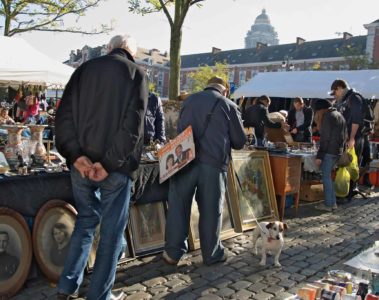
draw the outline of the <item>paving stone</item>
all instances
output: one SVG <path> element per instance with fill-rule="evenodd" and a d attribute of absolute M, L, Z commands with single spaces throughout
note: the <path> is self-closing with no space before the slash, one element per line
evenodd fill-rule
<path fill-rule="evenodd" d="M 222 278 L 218 279 L 216 281 L 210 282 L 211 285 L 219 289 L 224 288 L 230 285 L 233 282 L 229 279 Z"/>
<path fill-rule="evenodd" d="M 219 278 L 224 276 L 224 274 L 216 271 L 212 271 L 214 272 L 209 272 L 202 275 L 202 277 L 208 280 L 209 281 L 213 281 Z"/>
<path fill-rule="evenodd" d="M 153 295 L 154 295 L 166 292 L 168 291 L 168 287 L 164 286 L 154 286 L 156 287 L 149 288 L 149 292 Z"/>
<path fill-rule="evenodd" d="M 264 278 L 265 277 L 259 274 L 253 274 L 249 276 L 245 279 L 248 281 L 254 283 L 262 281 Z"/>
<path fill-rule="evenodd" d="M 212 294 L 208 294 L 208 295 L 200 297 L 200 298 L 197 299 L 199 300 L 222 300 L 222 298 L 221 298 L 216 295 Z"/>
<path fill-rule="evenodd" d="M 238 272 L 232 272 L 230 273 L 224 276 L 226 277 L 224 278 L 228 278 L 234 281 L 236 281 L 244 277 L 244 275 Z"/>
<path fill-rule="evenodd" d="M 133 285 L 124 287 L 123 290 L 123 291 L 127 293 L 134 292 L 138 292 L 143 291 L 144 293 L 147 289 L 146 287 L 140 284 L 135 284 Z"/>
<path fill-rule="evenodd" d="M 270 294 L 264 292 L 260 292 L 260 293 L 254 295 L 253 298 L 253 299 L 258 300 L 268 300 L 273 298 L 274 296 Z"/>
<path fill-rule="evenodd" d="M 144 292 L 138 292 L 136 293 L 131 295 L 126 298 L 129 300 L 147 300 L 152 298 L 153 297 L 149 294 Z"/>
<path fill-rule="evenodd" d="M 165 285 L 171 288 L 174 288 L 181 285 L 185 284 L 185 281 L 177 278 L 172 280 L 171 280 L 165 283 Z"/>
<path fill-rule="evenodd" d="M 273 298 L 272 300 L 281 300 L 289 298 L 294 296 L 294 294 L 291 294 L 287 292 L 282 292 L 280 293 Z"/>
<path fill-rule="evenodd" d="M 253 293 L 258 293 L 262 291 L 263 289 L 267 287 L 267 284 L 259 283 L 254 283 L 256 284 L 252 284 L 248 289 L 249 290 L 255 292 Z"/>
<path fill-rule="evenodd" d="M 163 277 L 156 277 L 154 278 L 143 282 L 142 284 L 148 287 L 149 288 L 156 287 L 154 286 L 161 285 L 167 282 L 167 279 Z"/>
<path fill-rule="evenodd" d="M 192 289 L 195 289 L 208 285 L 209 283 L 210 282 L 202 278 L 197 278 L 193 280 L 190 286 L 191 286 Z"/>
<path fill-rule="evenodd" d="M 278 284 L 279 285 L 287 289 L 288 289 L 296 285 L 297 282 L 293 280 L 287 279 L 283 279 L 285 280 L 281 280 Z"/>
<path fill-rule="evenodd" d="M 282 292 L 284 292 L 284 288 L 280 286 L 274 285 L 276 286 L 271 286 L 263 290 L 266 292 L 270 294 L 276 295 Z"/>
<path fill-rule="evenodd" d="M 253 293 L 247 290 L 243 289 L 239 291 L 235 294 L 230 297 L 232 299 L 236 299 L 240 300 L 251 299 L 251 298 L 253 294 Z"/>
<path fill-rule="evenodd" d="M 204 286 L 192 291 L 192 293 L 193 293 L 200 296 L 204 296 L 208 294 L 214 293 L 218 291 L 219 290 L 213 287 Z"/>
<path fill-rule="evenodd" d="M 298 282 L 301 282 L 305 280 L 306 278 L 306 276 L 296 273 L 294 275 L 293 273 L 290 277 L 290 279 L 294 280 Z"/>
<path fill-rule="evenodd" d="M 165 293 L 161 293 L 153 296 L 152 299 L 152 300 L 167 299 L 168 296 L 170 296 L 170 293 L 168 292 L 163 292 Z M 127 299 L 129 299 L 128 296 Z"/>
<path fill-rule="evenodd" d="M 235 290 L 225 287 L 227 288 L 222 288 L 216 292 L 217 295 L 224 299 L 225 298 L 227 298 L 234 294 L 235 294 Z"/>
<path fill-rule="evenodd" d="M 229 286 L 231 288 L 237 291 L 248 288 L 248 287 L 253 284 L 252 283 L 247 281 L 245 281 L 241 280 L 243 281 L 238 281 L 235 283 Z"/>
<path fill-rule="evenodd" d="M 179 300 L 193 300 L 198 298 L 198 295 L 194 294 L 195 293 L 187 292 L 189 293 L 185 293 L 181 295 L 180 295 L 175 299 Z"/>

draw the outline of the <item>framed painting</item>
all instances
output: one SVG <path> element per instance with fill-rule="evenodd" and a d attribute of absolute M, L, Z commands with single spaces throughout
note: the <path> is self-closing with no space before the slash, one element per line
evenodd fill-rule
<path fill-rule="evenodd" d="M 231 215 L 230 210 L 230 206 L 228 194 L 226 191 L 223 207 L 222 220 L 220 236 L 220 240 L 225 240 L 240 234 L 234 230 L 234 222 Z M 192 202 L 190 226 L 188 243 L 191 250 L 195 250 L 200 248 L 199 223 L 199 211 L 198 207 L 197 202 L 194 197 Z"/>
<path fill-rule="evenodd" d="M 156 202 L 154 203 L 150 203 L 138 205 L 135 205 L 130 208 L 129 228 L 134 255 L 143 255 L 161 251 L 163 249 L 165 242 L 165 226 L 166 220 L 164 202 Z"/>
<path fill-rule="evenodd" d="M 32 259 L 32 241 L 29 229 L 27 224 L 23 217 L 17 212 L 11 209 L 0 207 L 0 299 L 7 299 L 16 294 L 18 290 L 22 287 L 28 275 Z"/>
<path fill-rule="evenodd" d="M 92 272 L 93 268 L 95 264 L 96 255 L 100 239 L 100 225 L 98 225 L 96 229 L 92 246 L 88 259 L 87 264 L 87 269 L 86 269 L 88 273 Z M 132 259 L 133 259 L 130 249 L 129 250 L 130 244 L 130 240 L 128 236 L 127 230 L 125 230 L 124 234 L 124 238 L 126 242 L 125 248 L 117 264 L 121 264 Z"/>
<path fill-rule="evenodd" d="M 73 206 L 62 200 L 55 199 L 47 202 L 40 208 L 36 216 L 33 228 L 33 247 L 35 257 L 40 268 L 47 278 L 53 282 L 57 282 L 63 269 L 65 259 L 68 252 L 69 244 L 74 227 L 77 213 Z"/>
<path fill-rule="evenodd" d="M 265 151 L 234 151 L 232 154 L 232 160 L 229 166 L 228 173 L 228 189 L 230 194 L 233 219 L 235 222 L 235 230 L 241 232 L 255 227 L 257 221 L 278 219 L 278 212 L 268 153 Z"/>
<path fill-rule="evenodd" d="M 179 117 L 180 111 L 182 105 L 182 101 L 172 100 L 165 100 L 167 101 L 162 101 L 162 103 L 165 119 L 165 129 L 166 137 L 168 141 L 175 138 L 178 135 L 177 130 L 177 125 Z"/>

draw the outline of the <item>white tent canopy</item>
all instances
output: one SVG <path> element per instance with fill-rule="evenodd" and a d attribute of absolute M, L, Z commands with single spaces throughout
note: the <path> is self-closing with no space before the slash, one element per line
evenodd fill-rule
<path fill-rule="evenodd" d="M 22 39 L 11 37 L 0 36 L 0 85 L 25 84 L 40 85 L 62 87 L 67 83 L 74 69 L 70 67 L 52 59 L 34 48 Z"/>
<path fill-rule="evenodd" d="M 258 74 L 236 90 L 233 94 L 234 98 L 238 98 L 242 96 L 249 97 L 256 97 L 262 95 L 267 95 L 271 97 L 277 97 L 292 98 L 296 97 L 313 98 L 331 98 L 328 93 L 332 83 L 335 79 L 343 79 L 353 88 L 362 94 L 365 98 L 379 98 L 379 70 L 373 70 L 339 71 L 303 71 L 281 72 L 270 72 Z"/>

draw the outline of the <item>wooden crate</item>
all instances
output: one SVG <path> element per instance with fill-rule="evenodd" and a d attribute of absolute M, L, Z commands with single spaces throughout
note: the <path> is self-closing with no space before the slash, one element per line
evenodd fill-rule
<path fill-rule="evenodd" d="M 305 181 L 301 183 L 300 190 L 300 200 L 304 201 L 311 202 L 319 201 L 324 199 L 323 186 L 319 181 Z"/>

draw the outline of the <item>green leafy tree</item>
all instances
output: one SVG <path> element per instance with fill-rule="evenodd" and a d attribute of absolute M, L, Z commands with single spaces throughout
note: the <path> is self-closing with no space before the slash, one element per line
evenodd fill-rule
<path fill-rule="evenodd" d="M 180 84 L 180 70 L 181 62 L 180 53 L 182 38 L 182 27 L 186 16 L 190 7 L 194 5 L 201 6 L 201 2 L 206 0 L 128 0 L 129 4 L 129 10 L 132 12 L 138 13 L 143 15 L 163 11 L 169 23 L 171 29 L 170 40 L 170 70 L 169 93 L 169 99 L 176 99 L 179 94 Z M 173 13 L 169 13 L 170 6 L 173 7 Z"/>
<path fill-rule="evenodd" d="M 89 31 L 83 30 L 78 27 L 65 27 L 64 25 L 63 18 L 70 15 L 78 18 L 84 15 L 87 10 L 98 5 L 102 0 L 22 0 L 0 0 L 0 19 L 3 23 L 3 36 L 13 36 L 20 33 L 34 31 L 41 31 L 64 32 L 88 34 L 97 34 L 109 31 L 111 28 L 106 25 L 100 25 L 100 28 Z"/>
<path fill-rule="evenodd" d="M 363 50 L 362 51 L 362 47 L 354 47 L 350 45 L 348 45 L 337 49 L 337 53 L 343 57 L 348 65 L 349 65 L 350 70 L 366 69 L 370 68 L 371 64 L 367 54 L 362 54 Z"/>
<path fill-rule="evenodd" d="M 222 62 L 216 62 L 215 66 L 213 67 L 206 65 L 201 67 L 195 72 L 193 72 L 189 74 L 189 78 L 191 78 L 191 81 L 190 92 L 194 93 L 202 90 L 206 87 L 208 80 L 214 76 L 218 76 L 225 80 L 225 82 L 228 82 L 228 66 L 226 62 L 220 63 Z"/>

